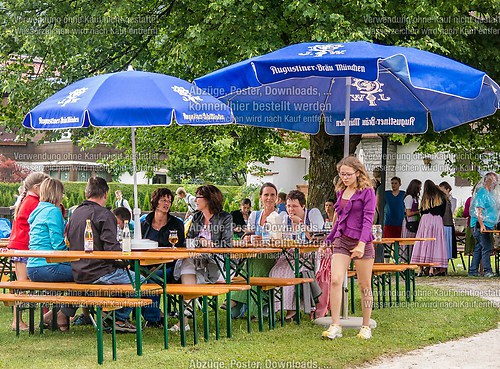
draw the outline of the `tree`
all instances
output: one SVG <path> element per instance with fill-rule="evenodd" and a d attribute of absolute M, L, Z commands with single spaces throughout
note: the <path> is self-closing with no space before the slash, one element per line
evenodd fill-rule
<path fill-rule="evenodd" d="M 5 156 L 0 154 L 0 182 L 15 183 L 19 183 L 23 181 L 31 172 L 31 171 L 16 164 L 16 161 L 10 158 L 5 157 Z"/>
<path fill-rule="evenodd" d="M 307 41 L 330 42 L 365 40 L 385 44 L 417 47 L 453 58 L 487 72 L 495 80 L 500 76 L 499 37 L 491 32 L 499 31 L 495 22 L 500 11 L 500 4 L 494 0 L 471 1 L 457 0 L 430 2 L 419 0 L 392 1 L 388 0 L 356 1 L 320 0 L 312 2 L 307 0 L 287 0 L 278 2 L 270 0 L 198 0 L 170 1 L 164 5 L 152 0 L 140 1 L 135 0 L 90 2 L 32 1 L 10 0 L 2 2 L 1 20 L 5 30 L 0 36 L 0 48 L 4 62 L 14 58 L 17 63 L 10 63 L 0 70 L 3 93 L 9 93 L 9 105 L 0 109 L 0 124 L 17 127 L 25 111 L 19 107 L 33 106 L 62 85 L 99 72 L 122 70 L 131 63 L 138 69 L 167 73 L 190 80 L 218 68 L 295 43 Z M 188 171 L 204 179 L 205 168 L 217 168 L 222 171 L 229 158 L 240 156 L 237 163 L 260 159 L 278 151 L 283 134 L 277 131 L 228 126 L 194 129 L 183 127 L 143 131 L 139 140 L 140 152 L 173 162 L 178 171 Z M 310 205 L 319 206 L 332 191 L 331 181 L 336 173 L 335 164 L 341 157 L 342 138 L 328 136 L 323 131 L 311 138 Z M 497 115 L 480 123 L 437 135 L 432 133 L 414 138 L 430 149 L 476 152 L 493 147 L 489 143 L 495 142 Z M 90 142 L 101 139 L 126 146 L 128 135 L 109 132 L 103 135 L 91 130 L 83 133 Z M 36 74 L 29 62 L 34 57 L 42 58 L 45 68 L 37 74 L 42 78 L 26 79 L 25 74 Z M 181 161 L 182 157 L 193 159 L 194 169 L 187 167 L 188 160 Z M 245 168 L 230 162 L 236 173 Z M 470 140 L 464 140 L 462 134 L 465 130 Z M 195 169 L 203 169 L 200 175 Z"/>

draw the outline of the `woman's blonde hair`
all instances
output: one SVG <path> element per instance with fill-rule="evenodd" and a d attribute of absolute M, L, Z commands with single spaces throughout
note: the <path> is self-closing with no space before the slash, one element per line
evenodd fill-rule
<path fill-rule="evenodd" d="M 357 181 L 357 189 L 362 190 L 373 187 L 372 182 L 368 174 L 364 165 L 354 156 L 349 156 L 344 158 L 337 163 L 337 170 L 340 176 L 340 170 L 341 166 L 347 166 L 354 169 L 357 174 L 358 172 Z M 336 186 L 336 191 L 343 191 L 346 187 L 342 180 L 338 180 Z"/>
<path fill-rule="evenodd" d="M 63 197 L 64 191 L 64 185 L 60 180 L 52 178 L 47 178 L 41 183 L 40 188 L 40 201 L 47 202 L 54 204 L 60 203 Z"/>
<path fill-rule="evenodd" d="M 445 200 L 445 193 L 431 180 L 426 180 L 424 183 L 424 188 L 421 202 L 420 207 L 421 210 L 428 210 L 442 205 Z"/>
<path fill-rule="evenodd" d="M 28 192 L 32 190 L 35 187 L 40 185 L 42 181 L 49 177 L 46 173 L 40 172 L 33 172 L 26 177 L 23 184 L 24 188 L 24 192 L 20 195 L 21 199 L 18 206 L 16 208 L 14 214 L 14 218 L 16 218 L 22 203 Z"/>

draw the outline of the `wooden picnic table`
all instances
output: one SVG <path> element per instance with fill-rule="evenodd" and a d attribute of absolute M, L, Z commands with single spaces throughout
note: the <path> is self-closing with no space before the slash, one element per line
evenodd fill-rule
<path fill-rule="evenodd" d="M 420 237 L 406 238 L 399 237 L 401 238 L 383 238 L 379 241 L 373 241 L 373 244 L 381 244 L 387 247 L 394 260 L 396 264 L 399 264 L 399 248 L 403 245 L 408 246 L 412 246 L 418 241 L 434 241 L 436 238 L 424 238 Z M 408 263 L 410 263 L 410 257 L 408 257 L 408 260 L 404 260 Z"/>
<path fill-rule="evenodd" d="M 120 251 L 98 251 L 88 252 L 72 250 L 62 251 L 49 251 L 23 250 L 5 249 L 0 249 L 0 257 L 26 257 L 45 258 L 49 263 L 77 261 L 81 259 L 127 260 L 134 264 L 134 271 L 139 271 L 141 265 L 162 264 L 175 261 L 175 260 L 188 258 L 192 256 L 186 252 L 174 252 L 168 251 L 153 253 L 146 251 L 134 251 L 130 253 L 123 253 Z M 137 354 L 142 356 L 142 323 L 141 308 L 139 305 L 136 309 L 136 324 L 137 330 L 136 334 L 137 340 Z M 140 272 L 135 273 L 135 280 L 131 282 L 134 287 L 136 299 L 141 297 L 141 287 Z M 164 290 L 166 293 L 166 283 L 164 283 Z"/>

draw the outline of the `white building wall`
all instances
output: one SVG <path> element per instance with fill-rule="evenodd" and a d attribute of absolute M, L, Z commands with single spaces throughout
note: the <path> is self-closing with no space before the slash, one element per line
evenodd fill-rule
<path fill-rule="evenodd" d="M 402 187 L 405 188 L 412 179 L 418 179 L 424 182 L 429 179 L 438 185 L 441 181 L 446 181 L 452 186 L 452 196 L 457 198 L 457 207 L 461 206 L 471 194 L 472 186 L 455 186 L 455 177 L 448 175 L 442 177 L 441 173 L 447 170 L 449 166 L 445 162 L 447 156 L 441 153 L 430 155 L 423 155 L 415 152 L 419 144 L 413 142 L 406 145 L 397 145 L 397 158 L 396 175 L 402 179 Z M 424 156 L 431 159 L 430 166 L 423 163 Z"/>
<path fill-rule="evenodd" d="M 150 184 L 152 180 L 146 177 L 146 172 L 138 172 L 137 175 L 137 184 Z M 133 176 L 127 172 L 125 172 L 120 176 L 119 181 L 120 183 L 127 184 L 133 184 Z"/>
<path fill-rule="evenodd" d="M 267 169 L 265 175 L 261 176 L 251 173 L 247 173 L 247 185 L 260 185 L 266 182 L 271 182 L 277 187 L 279 191 L 287 192 L 296 189 L 296 185 L 307 184 L 307 181 L 304 180 L 304 176 L 308 174 L 309 168 L 309 157 L 307 152 L 307 157 L 298 157 L 294 158 L 288 157 L 283 158 L 277 157 L 271 157 L 269 164 L 267 165 L 260 163 L 253 163 L 250 165 L 257 165 Z"/>

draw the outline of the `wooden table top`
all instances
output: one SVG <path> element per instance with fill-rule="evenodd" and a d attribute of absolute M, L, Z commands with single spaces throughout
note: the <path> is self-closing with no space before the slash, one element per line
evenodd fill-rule
<path fill-rule="evenodd" d="M 415 237 L 413 238 L 384 238 L 383 237 L 381 241 L 373 241 L 374 244 L 391 244 L 397 242 L 401 245 L 412 245 L 417 241 L 435 241 L 435 238 L 421 238 Z"/>

